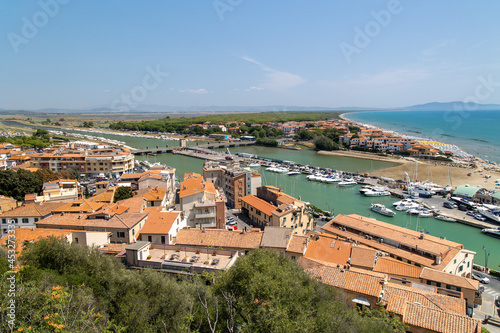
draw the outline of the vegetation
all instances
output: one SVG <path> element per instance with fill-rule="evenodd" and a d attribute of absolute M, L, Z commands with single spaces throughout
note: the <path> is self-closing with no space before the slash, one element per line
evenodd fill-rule
<path fill-rule="evenodd" d="M 52 142 L 48 131 L 44 129 L 39 129 L 31 136 L 18 136 L 9 138 L 5 137 L 0 137 L 0 142 L 7 142 L 19 146 L 23 148 L 33 148 L 31 147 L 40 148 L 44 148 L 49 147 Z"/>
<path fill-rule="evenodd" d="M 78 179 L 78 171 L 74 169 L 63 170 L 55 173 L 48 169 L 41 169 L 33 173 L 27 170 L 20 169 L 16 171 L 10 170 L 4 170 L 0 171 L 0 195 L 8 196 L 20 201 L 24 200 L 26 194 L 38 193 L 38 194 L 42 192 L 43 183 L 59 179 Z"/>
<path fill-rule="evenodd" d="M 121 186 L 115 190 L 115 192 L 113 202 L 116 202 L 122 200 L 128 199 L 133 197 L 133 193 L 131 187 Z"/>
<path fill-rule="evenodd" d="M 115 258 L 101 254 L 98 250 L 75 244 L 68 244 L 66 240 L 51 237 L 27 244 L 20 259 L 22 267 L 17 275 L 16 286 L 16 330 L 27 332 L 242 332 L 399 332 L 398 327 L 384 318 L 373 316 L 361 316 L 354 310 L 347 307 L 342 296 L 332 288 L 308 277 L 300 267 L 285 257 L 262 250 L 257 250 L 240 258 L 230 270 L 215 274 L 205 274 L 190 278 L 178 279 L 150 270 L 128 270 Z M 6 320 L 8 297 L 3 297 L 0 301 L 0 331 L 10 331 Z M 6 294 L 10 283 L 5 277 L 0 280 L 0 293 Z"/>
<path fill-rule="evenodd" d="M 239 113 L 205 116 L 192 117 L 188 118 L 184 117 L 172 119 L 168 117 L 161 119 L 138 122 L 128 122 L 120 121 L 109 125 L 110 129 L 137 131 L 160 132 L 202 135 L 206 135 L 219 132 L 220 128 L 215 127 L 211 129 L 206 130 L 199 126 L 194 126 L 190 131 L 188 127 L 195 124 L 201 124 L 208 122 L 213 124 L 222 123 L 237 126 L 236 122 L 245 123 L 245 126 L 240 126 L 241 135 L 253 135 L 257 137 L 280 137 L 284 134 L 281 130 L 257 126 L 268 122 L 318 120 L 323 120 L 337 118 L 343 112 L 331 112 L 323 111 L 321 112 L 274 112 L 252 113 Z"/>
<path fill-rule="evenodd" d="M 316 150 L 325 150 L 329 151 L 334 150 L 338 150 L 339 148 L 338 144 L 336 143 L 330 138 L 326 136 L 319 136 L 314 139 L 314 143 L 316 147 Z"/>
<path fill-rule="evenodd" d="M 275 140 L 271 138 L 259 138 L 256 140 L 256 144 L 259 145 L 272 147 L 276 147 L 278 146 L 278 142 Z"/>

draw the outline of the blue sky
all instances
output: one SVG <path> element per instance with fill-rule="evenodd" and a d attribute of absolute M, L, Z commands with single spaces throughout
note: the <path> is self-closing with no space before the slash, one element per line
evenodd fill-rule
<path fill-rule="evenodd" d="M 262 105 L 396 107 L 438 101 L 465 100 L 473 96 L 481 103 L 500 103 L 500 23 L 498 16 L 500 5 L 499 1 L 415 1 L 407 0 L 373 1 L 219 0 L 211 1 L 43 0 L 39 1 L 4 1 L 0 3 L 0 108 L 26 109 L 131 106 L 138 104 L 181 106 L 258 106 Z"/>

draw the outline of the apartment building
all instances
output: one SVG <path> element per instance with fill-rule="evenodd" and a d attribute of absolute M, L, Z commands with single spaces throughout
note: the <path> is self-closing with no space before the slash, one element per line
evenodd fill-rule
<path fill-rule="evenodd" d="M 216 190 L 214 184 L 204 180 L 200 174 L 192 173 L 185 173 L 184 180 L 180 185 L 179 199 L 180 201 L 180 208 L 185 214 L 187 221 L 187 226 L 192 227 L 217 228 L 222 229 L 225 224 L 226 213 L 225 204 L 226 199 L 223 194 Z"/>
<path fill-rule="evenodd" d="M 34 228 L 36 222 L 45 218 L 53 214 L 53 211 L 63 205 L 65 203 L 31 203 L 17 208 L 0 214 L 1 224 L 1 235 L 8 233 L 8 225 L 10 224 L 15 226 L 15 228 Z"/>
<path fill-rule="evenodd" d="M 153 244 L 172 244 L 173 239 L 178 235 L 177 234 L 182 228 L 186 227 L 186 220 L 182 218 L 182 212 L 172 211 L 168 212 L 150 212 L 147 220 L 140 232 L 140 240 L 147 241 Z"/>
<path fill-rule="evenodd" d="M 43 192 L 41 196 L 35 196 L 35 202 L 72 202 L 76 200 L 82 196 L 82 191 L 79 187 L 77 181 L 72 179 L 58 179 L 58 180 L 47 182 L 43 184 Z"/>

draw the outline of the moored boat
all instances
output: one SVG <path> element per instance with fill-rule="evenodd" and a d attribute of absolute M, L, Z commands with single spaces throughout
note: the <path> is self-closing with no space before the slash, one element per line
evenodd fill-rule
<path fill-rule="evenodd" d="M 484 233 L 490 235 L 494 237 L 500 238 L 500 227 L 499 229 L 487 228 L 488 229 L 483 229 L 481 230 L 483 234 Z"/>
<path fill-rule="evenodd" d="M 395 216 L 396 214 L 395 212 L 385 207 L 385 205 L 376 203 L 371 205 L 371 210 L 380 214 L 391 217 Z"/>
<path fill-rule="evenodd" d="M 344 187 L 357 185 L 357 183 L 354 179 L 350 178 L 352 179 L 346 179 L 342 181 L 341 180 L 338 184 L 339 187 Z"/>
<path fill-rule="evenodd" d="M 455 219 L 442 214 L 440 215 L 435 216 L 435 219 L 447 222 L 455 222 Z"/>

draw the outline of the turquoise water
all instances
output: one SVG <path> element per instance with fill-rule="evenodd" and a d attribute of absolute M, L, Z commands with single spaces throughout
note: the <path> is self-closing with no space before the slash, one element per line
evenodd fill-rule
<path fill-rule="evenodd" d="M 469 153 L 490 161 L 500 162 L 500 111 L 392 111 L 388 112 L 384 111 L 378 111 L 376 112 L 359 112 L 346 114 L 346 118 L 355 121 L 374 125 L 389 130 L 397 131 L 402 134 L 406 134 L 419 137 L 425 137 L 437 141 L 450 144 L 455 144 L 463 150 Z"/>

